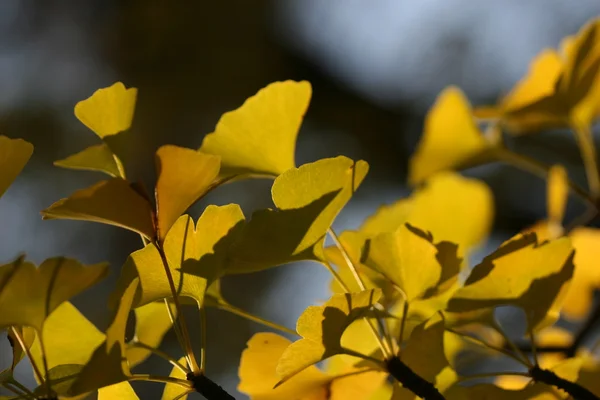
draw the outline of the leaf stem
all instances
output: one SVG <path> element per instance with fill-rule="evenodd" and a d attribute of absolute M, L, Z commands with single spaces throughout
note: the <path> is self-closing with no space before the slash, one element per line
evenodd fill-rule
<path fill-rule="evenodd" d="M 45 383 L 47 390 L 48 395 L 51 395 L 53 393 L 52 386 L 49 375 L 49 369 L 46 354 L 47 354 L 43 337 L 42 332 L 40 332 L 39 335 L 39 339 L 40 347 L 42 354 L 42 358 L 45 375 L 46 379 L 45 378 Z"/>
<path fill-rule="evenodd" d="M 189 381 L 171 377 L 160 376 L 148 374 L 134 374 L 128 378 L 128 381 L 144 381 L 173 384 L 181 386 L 190 389 L 192 388 L 192 384 Z"/>
<path fill-rule="evenodd" d="M 385 367 L 385 365 L 384 361 L 378 359 L 358 352 L 344 347 L 342 347 L 342 353 L 351 356 L 363 359 L 374 363 L 383 367 Z"/>
<path fill-rule="evenodd" d="M 29 390 L 29 389 L 13 378 L 12 380 L 11 378 L 10 384 L 18 388 L 23 391 L 26 395 L 30 396 L 33 398 L 35 398 L 35 396 L 33 392 Z"/>
<path fill-rule="evenodd" d="M 15 394 L 20 397 L 23 396 L 26 398 L 35 398 L 32 393 L 31 395 L 22 391 L 17 387 L 13 387 L 11 382 L 4 382 L 0 384 L 0 386 Z"/>
<path fill-rule="evenodd" d="M 509 346 L 521 360 L 528 368 L 532 368 L 534 366 L 529 359 L 508 336 L 499 324 L 495 320 L 493 326 L 498 332 L 499 332 Z"/>
<path fill-rule="evenodd" d="M 186 355 L 189 359 L 190 366 L 191 370 L 195 373 L 200 371 L 200 368 L 195 358 L 186 322 L 182 312 L 182 308 L 178 296 L 177 290 L 175 286 L 172 274 L 164 250 L 159 242 L 155 241 L 154 245 L 155 245 L 160 255 L 165 271 L 170 288 L 177 314 L 177 321 L 179 322 Z"/>
<path fill-rule="evenodd" d="M 45 382 L 44 376 L 42 375 L 41 371 L 35 362 L 31 354 L 29 349 L 25 343 L 23 338 L 17 329 L 13 326 L 10 327 L 12 331 L 19 344 L 29 359 L 35 374 L 39 382 L 41 383 Z M 45 358 L 44 348 L 41 345 L 42 353 L 42 357 Z M 39 337 L 40 345 L 42 342 L 42 337 Z"/>
<path fill-rule="evenodd" d="M 138 347 L 147 350 L 169 362 L 171 364 L 185 374 L 189 373 L 189 369 L 182 365 L 177 360 L 166 353 L 158 349 L 148 345 L 142 342 L 136 341 L 132 341 L 129 345 L 134 347 Z"/>
<path fill-rule="evenodd" d="M 203 304 L 199 309 L 201 330 L 200 347 L 200 373 L 202 374 L 205 372 L 206 366 L 207 335 L 207 326 L 206 328 L 207 323 L 206 310 Z"/>
<path fill-rule="evenodd" d="M 279 331 L 293 335 L 298 335 L 295 331 L 291 329 L 268 320 L 250 313 L 232 305 L 227 303 L 219 303 L 216 307 L 220 309 L 254 322 Z"/>
<path fill-rule="evenodd" d="M 534 332 L 531 330 L 530 329 L 529 333 L 531 345 L 532 355 L 534 362 L 534 366 L 539 366 L 536 343 L 535 338 Z"/>
<path fill-rule="evenodd" d="M 190 391 L 186 391 L 177 396 L 173 399 L 171 400 L 179 400 L 193 392 L 195 391 L 193 390 L 188 390 Z"/>
<path fill-rule="evenodd" d="M 177 338 L 177 340 L 182 349 L 186 349 L 185 345 L 185 341 L 182 334 L 179 324 L 177 322 L 177 317 L 173 314 L 169 300 L 165 298 L 163 300 L 167 310 L 167 312 Z M 185 357 L 187 365 L 191 368 L 191 360 L 189 356 L 186 351 Z"/>
<path fill-rule="evenodd" d="M 408 314 L 409 308 L 409 304 L 405 299 L 403 307 L 403 312 L 400 326 L 399 341 L 399 346 L 401 347 L 404 337 L 404 333 L 406 321 Z"/>

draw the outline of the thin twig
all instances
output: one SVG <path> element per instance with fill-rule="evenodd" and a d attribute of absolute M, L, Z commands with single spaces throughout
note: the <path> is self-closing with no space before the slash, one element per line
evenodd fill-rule
<path fill-rule="evenodd" d="M 260 324 L 279 331 L 293 335 L 299 335 L 295 331 L 291 329 L 268 320 L 245 311 L 238 308 L 230 304 L 218 304 L 217 308 L 231 313 L 239 316 L 246 319 Z"/>
<path fill-rule="evenodd" d="M 175 367 L 176 367 L 185 374 L 190 373 L 189 369 L 182 365 L 177 360 L 166 353 L 158 349 L 148 345 L 142 342 L 136 341 L 132 341 L 129 345 L 134 347 L 138 347 L 146 350 L 162 358 L 167 361 Z"/>
<path fill-rule="evenodd" d="M 207 339 L 207 329 L 206 325 L 207 323 L 206 310 L 203 304 L 199 309 L 201 330 L 200 347 L 200 373 L 203 374 L 206 368 L 206 361 Z"/>
<path fill-rule="evenodd" d="M 128 381 L 144 381 L 155 382 L 178 385 L 189 389 L 192 388 L 192 383 L 188 381 L 172 377 L 167 377 L 148 374 L 133 374 L 132 376 L 128 377 Z"/>
<path fill-rule="evenodd" d="M 38 365 L 35 362 L 31 354 L 29 349 L 25 343 L 23 338 L 18 331 L 13 325 L 11 329 L 13 333 L 19 344 L 29 359 L 35 374 L 38 379 L 39 383 L 44 383 L 45 379 L 41 372 Z M 45 354 L 42 346 L 42 357 L 45 358 Z M 39 337 L 40 345 L 42 341 L 42 337 Z"/>

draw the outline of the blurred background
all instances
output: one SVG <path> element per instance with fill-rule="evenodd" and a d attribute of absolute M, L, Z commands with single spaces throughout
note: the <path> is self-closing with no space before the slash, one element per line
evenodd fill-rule
<path fill-rule="evenodd" d="M 22 252 L 36 262 L 55 255 L 75 257 L 86 263 L 110 261 L 112 276 L 73 302 L 102 330 L 111 316 L 106 303 L 126 256 L 140 247 L 138 236 L 117 228 L 73 221 L 42 221 L 39 212 L 55 201 L 103 178 L 99 174 L 55 169 L 51 163 L 99 141 L 94 134 L 74 118 L 74 103 L 119 80 L 140 90 L 132 129 L 122 143 L 137 177 L 151 187 L 154 177 L 153 153 L 160 145 L 169 143 L 198 149 L 205 134 L 211 132 L 222 113 L 236 108 L 259 89 L 278 79 L 310 80 L 314 96 L 298 139 L 298 164 L 341 154 L 368 161 L 372 167 L 364 186 L 336 222 L 337 230 L 355 227 L 381 204 L 390 203 L 411 192 L 405 183 L 408 159 L 420 137 L 424 115 L 440 90 L 451 83 L 462 87 L 474 104 L 491 104 L 526 72 L 529 60 L 544 47 L 557 46 L 562 37 L 576 32 L 587 20 L 600 14 L 598 0 L 506 0 L 486 3 L 467 0 L 381 0 L 374 2 L 347 0 L 212 1 L 114 0 L 65 1 L 3 0 L 0 4 L 0 133 L 14 138 L 21 137 L 35 144 L 34 158 L 0 202 L 0 262 L 8 262 Z M 317 264 L 300 263 L 262 273 L 223 279 L 223 293 L 230 302 L 291 328 L 304 308 L 328 297 L 329 273 Z M 498 208 L 494 233 L 481 254 L 545 215 L 545 183 L 508 167 L 492 165 L 467 172 L 491 184 Z M 208 375 L 236 394 L 238 361 L 247 340 L 262 327 L 229 314 L 209 309 L 208 342 Z M 548 162 L 563 160 L 576 182 L 586 183 L 573 138 L 561 131 L 517 139 L 513 145 L 520 151 Z M 248 216 L 254 209 L 271 206 L 269 181 L 251 181 L 223 186 L 191 211 L 196 218 L 206 204 L 240 203 Z M 134 385 L 142 399 L 159 398 L 156 383 Z M 140 368 L 148 372 L 168 374 L 170 367 L 152 358 Z M 7 365 L 10 349 L 4 339 L 0 344 L 0 369 Z M 20 379 L 34 386 L 30 371 L 23 362 L 18 370 Z M 162 347 L 175 356 L 179 350 L 171 333 Z M 197 326 L 196 313 L 188 314 L 191 324 Z"/>

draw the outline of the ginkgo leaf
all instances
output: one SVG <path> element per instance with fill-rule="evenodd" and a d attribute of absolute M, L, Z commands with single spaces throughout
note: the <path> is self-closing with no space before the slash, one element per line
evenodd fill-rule
<path fill-rule="evenodd" d="M 105 335 L 101 332 L 69 302 L 63 302 L 46 320 L 43 327 L 42 334 L 37 337 L 30 350 L 35 364 L 39 366 L 43 365 L 42 352 L 40 341 L 40 336 L 43 338 L 45 344 L 44 348 L 49 369 L 51 369 L 60 365 L 83 365 L 87 363 L 95 349 L 104 341 Z"/>
<path fill-rule="evenodd" d="M 364 178 L 368 170 L 368 164 L 363 161 L 354 162 L 344 156 L 334 158 L 324 159 L 289 170 L 278 177 L 273 184 L 272 195 L 276 210 L 263 210 L 254 213 L 250 222 L 245 225 L 239 240 L 232 247 L 230 256 L 231 264 L 228 268 L 228 273 L 244 273 L 253 272 L 298 260 L 324 260 L 323 245 L 327 231 L 338 214 L 350 199 Z"/>
<path fill-rule="evenodd" d="M 337 354 L 344 354 L 344 349 L 341 345 L 341 339 L 345 330 L 353 321 L 364 316 L 379 299 L 381 295 L 381 290 L 373 289 L 357 293 L 335 294 L 323 306 L 311 306 L 304 311 L 298 320 L 296 330 L 303 338 L 291 344 L 283 353 L 277 365 L 276 371 L 283 382 L 308 367 Z"/>
<path fill-rule="evenodd" d="M 281 399 L 326 400 L 328 392 L 326 385 L 329 380 L 328 376 L 313 365 L 308 367 L 291 378 L 283 384 L 275 387 L 280 378 L 275 373 L 278 361 L 286 349 L 290 346 L 291 342 L 287 339 L 274 333 L 257 333 L 248 341 L 246 349 L 242 353 L 239 369 L 240 382 L 238 386 L 239 391 L 249 396 L 251 400 L 277 400 Z"/>
<path fill-rule="evenodd" d="M 61 257 L 45 260 L 37 269 L 35 265 L 20 258 L 12 263 L 0 266 L 0 327 L 14 326 L 30 326 L 41 332 L 44 321 L 59 305 L 90 287 L 106 276 L 109 266 L 105 263 L 86 266 L 75 260 Z"/>
<path fill-rule="evenodd" d="M 184 395 L 184 393 L 194 391 L 191 388 L 187 389 L 179 385 L 175 384 L 171 384 L 167 383 L 164 388 L 162 400 L 170 400 L 174 399 L 187 400 L 187 395 Z M 169 377 L 183 380 L 187 380 L 186 374 L 177 367 L 173 367 Z M 186 365 L 186 359 L 187 358 L 183 357 L 178 360 L 179 365 Z"/>
<path fill-rule="evenodd" d="M 567 318 L 572 319 L 582 319 L 587 315 L 593 303 L 594 291 L 600 287 L 600 268 L 598 268 L 599 250 L 598 244 L 600 240 L 600 230 L 593 228 L 580 227 L 575 229 L 569 234 L 575 251 L 574 263 L 576 267 L 570 286 L 565 298 L 562 311 Z"/>
<path fill-rule="evenodd" d="M 386 384 L 388 373 L 375 370 L 366 371 L 366 368 L 352 366 L 339 358 L 339 356 L 335 356 L 327 361 L 326 371 L 328 375 L 332 377 L 329 390 L 330 395 L 326 400 L 342 400 L 346 399 L 367 400 L 389 400 L 389 395 L 382 397 L 377 397 L 379 389 Z"/>
<path fill-rule="evenodd" d="M 131 386 L 128 382 L 121 382 L 116 384 L 101 388 L 98 391 L 98 400 L 111 400 L 115 399 L 126 400 L 139 400 L 139 398 Z M 185 400 L 185 398 L 182 399 Z"/>
<path fill-rule="evenodd" d="M 71 395 L 83 394 L 96 389 L 126 381 L 130 375 L 129 365 L 125 356 L 125 348 L 126 350 L 125 337 L 126 325 L 139 282 L 136 278 L 125 291 L 122 297 L 113 319 L 106 331 L 106 337 L 103 343 L 98 346 L 79 374 L 77 378 L 70 388 L 69 393 Z"/>
<path fill-rule="evenodd" d="M 278 175 L 295 166 L 295 148 L 297 135 L 310 100 L 312 89 L 308 82 L 285 81 L 273 83 L 262 89 L 254 96 L 249 98 L 241 107 L 222 116 L 214 131 L 206 136 L 200 149 L 203 152 L 221 156 L 221 175 Z"/>
<path fill-rule="evenodd" d="M 119 178 L 99 182 L 88 188 L 77 191 L 67 198 L 59 200 L 42 212 L 43 219 L 66 219 L 92 221 L 116 226 L 131 230 L 144 236 L 151 240 L 154 236 L 153 210 L 149 202 L 141 195 L 136 192 L 127 181 Z"/>
<path fill-rule="evenodd" d="M 227 255 L 226 251 L 239 232 L 238 226 L 243 220 L 243 213 L 238 205 L 232 204 L 224 206 L 208 206 L 196 224 L 188 215 L 181 216 L 169 231 L 162 245 L 178 294 L 195 300 L 198 304 L 202 305 L 207 287 L 227 271 Z M 137 307 L 162 299 L 172 297 L 170 286 L 165 274 L 165 269 L 161 255 L 155 244 L 150 243 L 146 247 L 131 254 L 123 269 L 117 293 L 128 285 L 135 277 L 139 276 L 140 282 L 139 292 L 134 303 Z"/>
<path fill-rule="evenodd" d="M 8 330 L 7 335 L 12 348 L 12 362 L 10 368 L 13 372 L 17 365 L 25 356 L 25 352 L 19 343 L 17 338 L 12 330 Z M 28 350 L 31 347 L 36 337 L 35 329 L 25 326 L 21 326 L 19 327 L 14 327 L 23 341 Z"/>
<path fill-rule="evenodd" d="M 469 103 L 462 92 L 457 87 L 449 87 L 440 94 L 426 118 L 424 132 L 420 142 L 410 161 L 409 182 L 413 185 L 421 183 L 430 176 L 439 171 L 462 167 L 488 157 L 486 153 L 490 146 L 480 131 L 473 117 Z"/>
<path fill-rule="evenodd" d="M 562 222 L 566 208 L 569 190 L 567 173 L 563 166 L 556 165 L 550 168 L 548 175 L 547 202 L 548 221 L 557 231 L 555 237 L 559 237 L 562 232 Z"/>
<path fill-rule="evenodd" d="M 80 170 L 86 170 L 102 172 L 112 177 L 116 177 L 125 178 L 125 174 L 123 166 L 119 159 L 110 149 L 106 144 L 102 144 L 91 146 L 83 150 L 64 159 L 53 162 L 55 166 L 71 169 Z"/>
<path fill-rule="evenodd" d="M 396 285 L 406 296 L 406 301 L 411 301 L 424 297 L 426 293 L 440 282 L 443 267 L 438 261 L 436 257 L 437 250 L 431 241 L 421 235 L 411 225 L 405 224 L 394 232 L 382 233 L 369 241 L 364 254 L 363 260 L 364 264 L 379 272 Z"/>
<path fill-rule="evenodd" d="M 130 367 L 133 367 L 141 363 L 151 355 L 151 351 L 141 347 L 135 346 L 134 343 L 138 342 L 153 348 L 158 348 L 163 338 L 172 326 L 172 323 L 164 301 L 156 301 L 134 309 L 135 317 L 135 328 L 134 337 L 132 343 L 128 343 L 126 354 Z M 170 306 L 172 314 L 176 316 L 177 314 L 174 306 Z"/>
<path fill-rule="evenodd" d="M 207 154 L 191 149 L 171 145 L 167 145 L 157 149 L 156 156 L 157 182 L 156 187 L 156 200 L 159 238 L 162 240 L 166 235 L 168 231 L 178 218 L 209 189 L 218 175 L 220 166 L 220 157 L 213 155 Z"/>
<path fill-rule="evenodd" d="M 3 171 L 0 175 L 0 195 L 1 197 L 25 166 L 29 160 L 33 152 L 33 145 L 25 140 L 19 139 L 11 139 L 0 134 L 0 171 Z"/>
<path fill-rule="evenodd" d="M 88 99 L 78 102 L 75 107 L 75 114 L 78 119 L 101 138 L 117 134 L 123 131 L 128 130 L 132 122 L 135 108 L 137 93 L 137 88 L 132 88 L 126 89 L 122 82 L 116 82 L 110 87 L 99 89 Z"/>
<path fill-rule="evenodd" d="M 529 330 L 535 332 L 555 322 L 558 316 L 574 271 L 573 258 L 573 249 L 570 239 L 565 237 L 538 245 L 535 233 L 530 234 L 520 234 L 508 241 L 474 268 L 462 288 L 458 290 L 448 304 L 448 310 L 462 312 L 503 305 L 511 305 L 521 307 L 526 315 Z"/>
<path fill-rule="evenodd" d="M 556 390 L 549 386 L 537 382 L 535 385 L 531 385 L 521 390 L 510 390 L 501 388 L 492 384 L 480 384 L 472 386 L 463 386 L 455 385 L 445 392 L 444 396 L 446 400 L 468 400 L 475 399 L 498 400 L 557 400 L 561 398 L 556 395 Z"/>

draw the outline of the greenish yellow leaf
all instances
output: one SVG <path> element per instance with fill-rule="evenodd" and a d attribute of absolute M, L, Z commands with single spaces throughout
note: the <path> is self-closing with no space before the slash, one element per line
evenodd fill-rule
<path fill-rule="evenodd" d="M 105 173 L 112 177 L 116 177 L 125 178 L 125 174 L 122 163 L 106 144 L 102 144 L 91 146 L 83 150 L 64 159 L 53 162 L 55 166 L 71 169 L 96 171 Z"/>
<path fill-rule="evenodd" d="M 368 371 L 364 368 L 355 366 L 351 363 L 347 362 L 339 356 L 334 356 L 327 361 L 326 372 L 331 377 L 330 390 L 329 388 L 330 396 L 327 400 L 342 400 L 346 399 L 369 400 L 376 395 L 378 391 L 385 383 L 388 376 L 387 372 L 372 370 Z M 389 395 L 384 399 L 389 400 Z"/>
<path fill-rule="evenodd" d="M 172 400 L 176 398 L 183 400 L 187 400 L 187 395 L 183 395 L 184 393 L 193 391 L 193 389 L 187 389 L 179 385 L 166 383 L 162 396 L 162 400 Z M 177 367 L 173 367 L 171 372 L 169 376 L 172 378 L 175 378 L 183 380 L 187 380 L 186 374 Z M 186 357 L 179 358 L 179 364 L 186 365 Z M 182 395 L 184 397 L 177 397 Z"/>
<path fill-rule="evenodd" d="M 98 400 L 111 400 L 115 399 L 124 400 L 139 400 L 139 398 L 131 386 L 128 382 L 121 382 L 116 384 L 101 388 L 98 391 Z"/>
<path fill-rule="evenodd" d="M 414 228 L 407 224 L 402 226 L 394 232 L 383 233 L 370 240 L 363 256 L 364 264 L 379 272 L 405 293 L 408 302 L 424 297 L 427 292 L 435 288 L 441 280 L 443 267 L 436 258 L 437 249 L 429 239 L 424 237 Z"/>
<path fill-rule="evenodd" d="M 289 170 L 278 177 L 273 184 L 272 195 L 276 210 L 263 210 L 254 213 L 250 222 L 245 225 L 240 238 L 232 247 L 230 256 L 231 264 L 228 269 L 228 273 L 248 273 L 299 260 L 325 260 L 323 245 L 328 230 L 338 214 L 350 199 L 364 178 L 368 170 L 368 164 L 363 161 L 356 162 L 341 155 L 340 157 L 324 159 Z"/>
<path fill-rule="evenodd" d="M 0 175 L 0 195 L 1 197 L 25 166 L 29 160 L 33 152 L 33 146 L 27 141 L 20 139 L 11 139 L 0 134 L 0 171 L 3 171 Z"/>
<path fill-rule="evenodd" d="M 562 238 L 538 245 L 535 234 L 520 234 L 505 243 L 473 269 L 463 288 L 459 289 L 449 303 L 448 311 L 470 311 L 484 308 L 508 305 L 521 307 L 526 314 L 529 330 L 537 331 L 556 321 L 574 271 L 573 258 L 573 250 L 570 239 Z"/>
<path fill-rule="evenodd" d="M 154 348 L 158 348 L 163 338 L 172 326 L 172 323 L 164 301 L 156 301 L 134 309 L 135 317 L 135 335 L 131 343 L 128 343 L 126 354 L 130 367 L 134 367 L 148 358 L 152 353 L 148 350 L 134 345 L 135 342 L 139 342 Z M 177 315 L 173 306 L 171 306 L 172 315 Z"/>
<path fill-rule="evenodd" d="M 125 356 L 125 348 L 126 350 L 125 337 L 126 325 L 139 282 L 136 278 L 125 291 L 122 297 L 111 324 L 106 331 L 106 337 L 103 343 L 98 346 L 79 374 L 76 380 L 70 388 L 69 395 L 76 395 L 86 393 L 96 389 L 126 381 L 130 375 L 129 365 Z"/>
<path fill-rule="evenodd" d="M 13 371 L 17 365 L 24 357 L 25 353 L 13 331 L 11 328 L 7 333 L 12 349 L 12 353 L 13 355 L 10 370 Z M 17 331 L 19 335 L 22 339 L 26 347 L 30 349 L 36 337 L 35 329 L 25 326 L 16 327 L 14 327 Z"/>
<path fill-rule="evenodd" d="M 179 295 L 194 299 L 198 304 L 202 305 L 207 287 L 226 272 L 228 267 L 227 250 L 238 233 L 237 227 L 243 220 L 243 214 L 238 205 L 231 204 L 224 206 L 208 206 L 194 227 L 193 219 L 187 215 L 181 216 L 172 227 L 163 242 L 163 247 L 167 262 Z M 165 268 L 159 251 L 153 243 L 131 254 L 124 267 L 118 287 L 125 288 L 131 280 L 138 276 L 140 280 L 139 293 L 136 297 L 135 306 L 138 307 L 162 299 L 172 297 L 171 289 L 165 274 Z"/>
<path fill-rule="evenodd" d="M 344 349 L 341 344 L 341 339 L 344 332 L 351 323 L 364 316 L 379 299 L 381 295 L 381 290 L 373 289 L 357 293 L 335 294 L 323 306 L 311 306 L 304 311 L 298 320 L 296 330 L 303 338 L 293 343 L 285 350 L 278 363 L 276 372 L 280 377 L 282 382 L 288 379 L 308 367 L 337 354 L 344 354 Z"/>
<path fill-rule="evenodd" d="M 409 180 L 412 185 L 419 184 L 435 173 L 444 170 L 458 168 L 474 161 L 479 157 L 484 157 L 489 146 L 476 124 L 468 101 L 458 87 L 449 87 L 440 94 L 426 118 L 424 132 L 420 142 L 410 162 Z"/>
<path fill-rule="evenodd" d="M 295 148 L 297 135 L 310 100 L 312 90 L 308 82 L 285 81 L 273 83 L 262 89 L 254 96 L 249 98 L 241 107 L 222 116 L 214 131 L 206 136 L 200 149 L 203 152 L 221 156 L 222 175 L 278 175 L 295 166 Z"/>
<path fill-rule="evenodd" d="M 164 239 L 168 231 L 178 218 L 193 204 L 210 189 L 218 175 L 220 166 L 220 157 L 190 149 L 171 145 L 160 147 L 156 153 L 156 166 L 157 172 L 156 197 L 159 239 Z"/>
<path fill-rule="evenodd" d="M 64 365 L 59 365 L 50 369 L 46 378 L 50 383 L 45 382 L 34 389 L 34 393 L 40 398 L 44 399 L 48 397 L 48 386 L 50 386 L 52 391 L 62 399 L 68 398 L 67 396 L 71 387 L 77 378 L 83 367 L 82 365 L 74 364 L 68 364 Z"/>
<path fill-rule="evenodd" d="M 153 211 L 150 203 L 133 189 L 127 181 L 119 178 L 114 178 L 110 180 L 100 182 L 88 188 L 77 191 L 69 197 L 58 201 L 42 212 L 43 219 L 66 219 L 92 221 L 116 226 L 136 232 L 150 239 L 154 237 Z"/>
<path fill-rule="evenodd" d="M 122 82 L 117 82 L 110 87 L 99 89 L 88 99 L 78 102 L 75 107 L 75 114 L 78 119 L 101 138 L 117 134 L 123 131 L 128 130 L 133 119 L 137 94 L 137 88 L 132 88 L 126 89 Z"/>
<path fill-rule="evenodd" d="M 45 260 L 38 269 L 33 263 L 27 262 L 20 258 L 12 263 L 0 266 L 0 327 L 17 326 L 30 326 L 41 332 L 44 321 L 59 305 L 90 287 L 106 276 L 109 267 L 105 263 L 85 266 L 72 259 L 58 257 Z"/>

